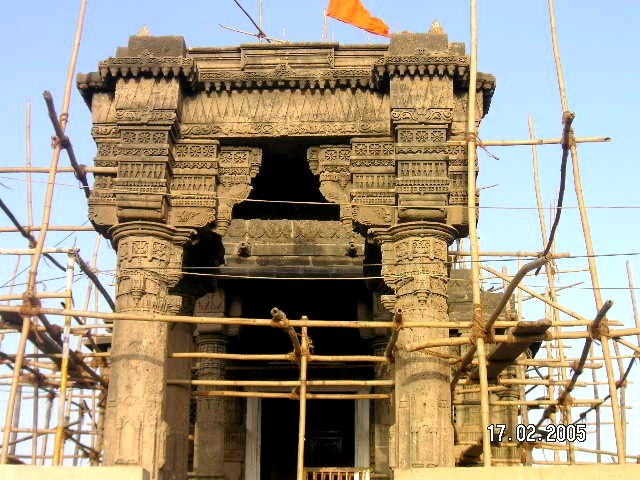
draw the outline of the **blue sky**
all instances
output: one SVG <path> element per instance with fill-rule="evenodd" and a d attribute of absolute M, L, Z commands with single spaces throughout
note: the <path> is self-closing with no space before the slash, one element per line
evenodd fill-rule
<path fill-rule="evenodd" d="M 639 75 L 638 50 L 640 11 L 636 0 L 556 0 L 559 38 L 571 110 L 576 112 L 574 126 L 577 136 L 612 136 L 612 143 L 579 146 L 586 203 L 590 206 L 640 206 L 635 120 L 640 103 L 637 85 Z M 479 69 L 497 76 L 497 88 L 490 111 L 480 130 L 481 139 L 527 139 L 527 116 L 534 116 L 538 137 L 559 137 L 561 132 L 561 110 L 554 69 L 546 0 L 479 0 Z M 26 2 L 4 2 L 0 25 L 4 47 L 1 56 L 6 71 L 0 78 L 3 111 L 0 132 L 3 151 L 0 165 L 20 165 L 24 160 L 24 117 L 26 102 L 33 102 L 33 164 L 46 167 L 51 159 L 50 138 L 52 133 L 41 96 L 44 89 L 52 90 L 59 110 L 80 0 Z M 111 55 L 145 24 L 156 35 L 184 35 L 188 46 L 219 46 L 250 42 L 254 39 L 218 28 L 220 23 L 251 31 L 251 25 L 231 0 L 169 2 L 164 0 L 90 1 L 77 71 L 95 71 L 99 61 Z M 482 191 L 482 206 L 535 207 L 530 147 L 493 148 L 498 161 L 480 152 L 479 186 L 499 185 Z M 452 41 L 469 41 L 468 1 L 365 0 L 365 5 L 397 31 L 426 32 L 434 19 L 439 19 Z M 479 228 L 482 250 L 540 250 L 536 210 L 482 209 Z M 292 41 L 321 41 L 324 9 L 329 0 L 264 0 L 264 29 L 270 35 Z M 638 252 L 638 209 L 589 209 L 597 253 Z M 59 176 L 52 224 L 79 224 L 86 220 L 86 204 L 71 175 Z M 95 152 L 88 109 L 74 88 L 68 132 L 81 163 L 91 164 Z M 560 146 L 539 147 L 544 205 L 552 205 L 559 183 Z M 625 260 L 630 259 L 640 285 L 640 256 L 599 258 L 602 287 L 626 287 Z M 576 209 L 565 210 L 558 235 L 558 250 L 578 255 L 585 253 Z M 22 221 L 26 221 L 25 184 L 19 175 L 0 175 L 0 194 Z M 330 19 L 330 37 L 342 43 L 387 42 L 383 39 Z M 561 295 L 562 302 L 588 317 L 595 315 L 592 297 L 587 283 Z M 632 324 L 628 292 L 611 288 L 602 295 L 616 302 L 609 316 Z M 90 234 L 79 234 L 65 243 L 76 241 L 88 259 L 94 240 Z M 16 235 L 0 233 L 2 247 L 26 246 Z M 562 276 L 559 285 L 588 280 L 585 274 Z M 561 269 L 584 267 L 584 259 L 561 261 Z M 576 206 L 570 175 L 565 206 Z M 103 269 L 113 268 L 113 255 L 106 252 L 100 262 Z M 245 7 L 257 16 L 257 0 L 243 0 Z M 35 205 L 44 191 L 44 183 L 36 183 Z M 0 258 L 3 270 L 8 272 L 14 264 Z M 49 246 L 67 235 L 52 233 Z M 529 282 L 534 285 L 544 285 L 543 276 Z M 540 309 L 530 309 L 530 316 L 542 315 Z M 43 213 L 36 209 L 36 224 Z M 61 286 L 52 282 L 47 288 L 54 289 Z"/>

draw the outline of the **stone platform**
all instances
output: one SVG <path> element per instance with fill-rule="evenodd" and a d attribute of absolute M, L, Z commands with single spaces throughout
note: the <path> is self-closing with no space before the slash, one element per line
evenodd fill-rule
<path fill-rule="evenodd" d="M 0 479 L 5 480 L 41 480 L 46 478 L 48 480 L 84 480 L 88 479 L 95 480 L 149 480 L 149 473 L 141 467 L 137 466 L 91 467 L 64 467 L 42 466 L 18 465 L 0 465 Z"/>
<path fill-rule="evenodd" d="M 494 480 L 499 478 L 513 480 L 565 480 L 569 478 L 577 478 L 581 480 L 609 480 L 632 479 L 640 478 L 640 464 L 628 464 L 622 465 L 612 464 L 610 465 L 585 465 L 538 467 L 486 467 L 428 468 L 406 469 L 394 471 L 394 480 Z"/>

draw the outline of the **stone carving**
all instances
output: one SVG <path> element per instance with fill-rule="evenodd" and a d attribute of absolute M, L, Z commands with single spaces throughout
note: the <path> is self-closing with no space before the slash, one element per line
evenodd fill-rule
<path fill-rule="evenodd" d="M 448 334 L 447 330 L 413 328 L 401 331 L 398 340 L 395 374 L 396 388 L 396 422 L 393 428 L 393 444 L 391 448 L 397 468 L 410 468 L 453 465 L 452 450 L 446 445 L 452 445 L 453 431 L 447 412 L 443 415 L 432 415 L 432 405 L 444 406 L 443 411 L 450 412 L 449 369 L 447 362 L 421 352 L 409 353 L 403 349 L 405 345 Z M 457 234 L 456 230 L 441 223 L 413 222 L 391 227 L 387 232 L 381 233 L 379 237 L 382 242 L 383 260 L 382 274 L 387 284 L 395 290 L 396 300 L 395 308 L 402 311 L 403 321 L 447 321 L 447 249 Z"/>
<path fill-rule="evenodd" d="M 361 238 L 349 228 L 338 222 L 309 220 L 292 221 L 288 220 L 266 220 L 255 219 L 251 220 L 234 220 L 226 233 L 225 238 L 247 240 L 254 242 L 276 243 L 288 240 L 304 243 L 315 243 L 322 239 L 353 241 L 361 242 Z"/>
<path fill-rule="evenodd" d="M 217 198 L 218 196 L 218 208 L 216 222 L 216 231 L 221 234 L 225 233 L 230 223 L 233 206 L 247 198 L 252 189 L 251 181 L 258 172 L 262 159 L 262 153 L 260 149 L 256 148 L 232 147 L 222 147 L 218 161 L 219 168 Z"/>
<path fill-rule="evenodd" d="M 288 90 L 266 89 L 261 91 L 249 90 L 226 92 L 213 92 L 185 98 L 183 106 L 181 135 L 186 138 L 193 138 L 210 135 L 218 137 L 241 136 L 281 136 L 285 135 L 306 136 L 379 134 L 389 134 L 389 119 L 388 97 L 370 91 L 339 89 L 329 92 L 308 89 L 302 90 Z"/>
<path fill-rule="evenodd" d="M 185 288 L 180 279 L 184 244 L 196 228 L 203 239 L 224 235 L 225 257 L 249 269 L 266 255 L 298 257 L 364 255 L 364 242 L 381 242 L 384 285 L 377 280 L 374 319 L 387 319 L 399 309 L 405 321 L 447 321 L 447 245 L 466 231 L 466 98 L 469 60 L 462 45 L 450 43 L 440 27 L 427 34 L 397 33 L 388 45 L 341 47 L 333 44 L 267 45 L 187 50 L 181 37 L 132 36 L 128 46 L 99 65 L 99 72 L 79 76 L 78 85 L 92 112 L 97 165 L 116 169 L 97 174 L 89 202 L 89 217 L 118 249 L 117 302 L 119 311 L 157 313 L 187 311 L 173 289 Z M 141 464 L 151 473 L 151 479 L 169 479 L 177 471 L 186 472 L 185 428 L 168 423 L 167 384 L 166 362 L 170 335 L 167 324 L 117 321 L 114 328 L 111 378 L 105 427 L 105 463 Z M 387 475 L 389 465 L 402 469 L 453 465 L 449 364 L 440 358 L 405 351 L 407 344 L 448 335 L 448 329 L 416 328 L 400 332 L 396 350 L 394 403 L 375 406 L 374 444 L 376 472 Z M 263 158 L 259 146 L 274 141 L 285 144 L 293 140 L 308 147 L 307 160 L 325 198 L 340 206 L 340 221 L 233 219 L 234 206 L 248 198 Z M 202 397 L 198 402 L 195 455 L 197 476 L 223 477 L 226 461 L 236 464 L 232 478 L 239 478 L 244 429 L 226 400 Z M 195 338 L 199 352 L 226 352 L 228 329 L 207 330 L 200 324 Z M 225 299 L 211 282 L 211 290 L 195 302 L 196 315 L 224 315 Z M 478 122 L 487 111 L 495 83 L 493 76 L 478 74 Z M 198 362 L 198 378 L 224 379 L 225 364 L 219 358 Z M 387 345 L 379 330 L 365 333 L 378 341 L 377 354 Z M 378 255 L 377 248 L 367 243 L 366 254 Z"/>

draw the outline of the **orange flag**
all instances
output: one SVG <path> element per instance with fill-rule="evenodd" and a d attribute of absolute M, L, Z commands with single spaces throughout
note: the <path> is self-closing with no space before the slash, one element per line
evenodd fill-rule
<path fill-rule="evenodd" d="M 361 0 L 330 0 L 329 6 L 327 11 L 327 15 L 336 19 L 365 30 L 374 34 L 390 37 L 389 28 L 381 19 L 372 16 L 362 3 Z"/>

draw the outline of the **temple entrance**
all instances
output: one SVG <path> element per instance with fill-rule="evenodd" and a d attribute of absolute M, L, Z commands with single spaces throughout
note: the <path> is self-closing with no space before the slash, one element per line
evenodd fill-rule
<path fill-rule="evenodd" d="M 305 449 L 305 467 L 353 467 L 355 459 L 355 402 L 351 400 L 337 401 L 309 400 L 307 404 L 307 419 Z M 296 476 L 299 402 L 283 399 L 262 399 L 260 474 L 261 480 L 294 480 Z"/>

